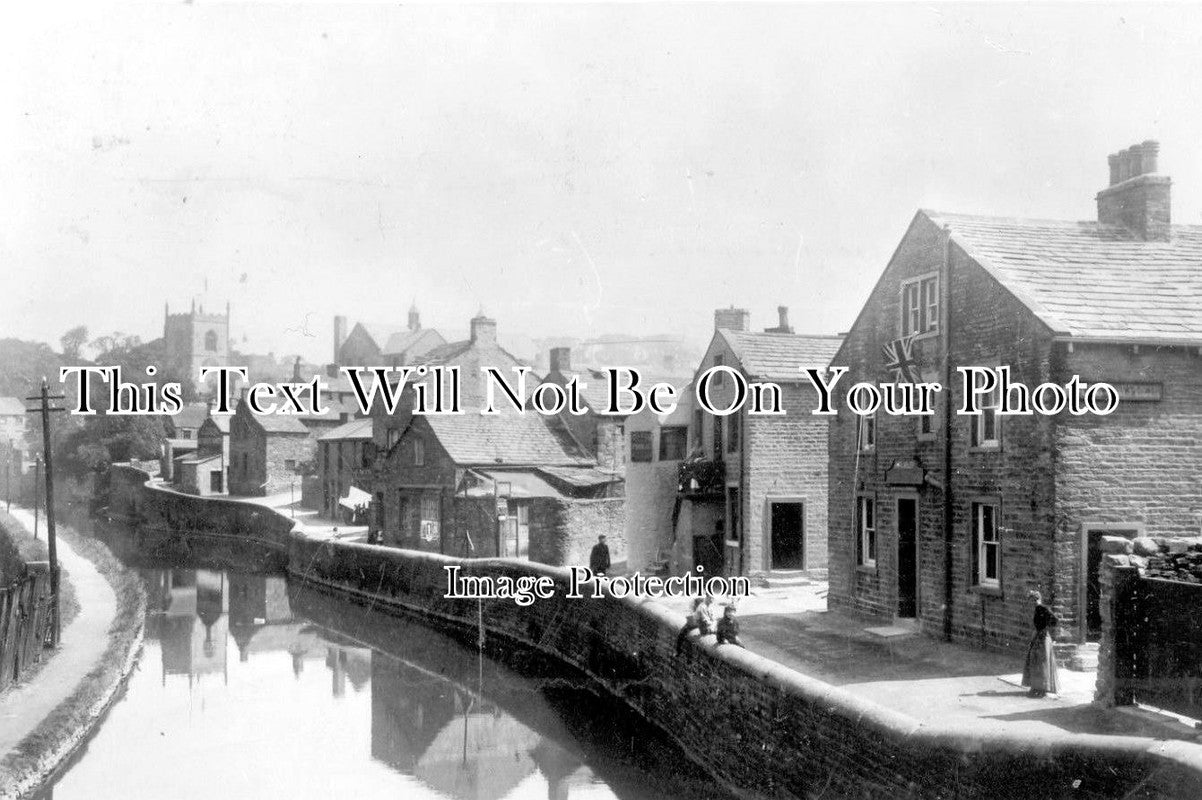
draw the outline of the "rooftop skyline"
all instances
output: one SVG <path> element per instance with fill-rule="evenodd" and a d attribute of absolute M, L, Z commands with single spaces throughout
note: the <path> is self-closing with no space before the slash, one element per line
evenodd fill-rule
<path fill-rule="evenodd" d="M 848 328 L 917 209 L 1059 219 L 1095 219 L 1094 195 L 1107 184 L 1106 155 L 1148 138 L 1161 142 L 1161 172 L 1174 177 L 1174 222 L 1202 223 L 1202 109 L 1191 91 L 1202 79 L 1202 12 L 1192 6 L 1084 6 L 850 5 L 288 6 L 155 3 L 137 6 L 61 4 L 26 10 L 0 36 L 0 66 L 21 79 L 1 87 L 0 165 L 7 177 L 0 241 L 8 288 L 0 298 L 0 335 L 49 341 L 81 322 L 96 335 L 118 330 L 152 340 L 161 334 L 163 300 L 184 311 L 194 296 L 210 312 L 232 304 L 232 343 L 245 352 L 299 353 L 313 362 L 329 361 L 333 316 L 401 325 L 415 300 L 424 324 L 459 339 L 479 309 L 498 320 L 501 337 L 675 334 L 703 344 L 712 328 L 713 308 L 734 305 L 751 310 L 753 330 L 773 326 L 781 304 L 798 333 L 837 333 Z"/>

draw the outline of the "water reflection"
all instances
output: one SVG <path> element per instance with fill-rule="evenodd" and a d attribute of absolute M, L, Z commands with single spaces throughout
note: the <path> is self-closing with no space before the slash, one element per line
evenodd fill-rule
<path fill-rule="evenodd" d="M 143 569 L 150 599 L 141 667 L 95 737 L 43 797 L 265 797 L 393 796 L 495 800 L 502 798 L 631 798 L 672 796 L 662 786 L 674 777 L 607 748 L 626 737 L 632 745 L 642 732 L 618 732 L 620 724 L 601 718 L 601 731 L 574 728 L 569 718 L 576 699 L 559 704 L 543 683 L 492 663 L 447 637 L 406 621 L 308 592 L 299 598 L 283 578 L 199 569 Z M 600 777 L 589 761 L 602 764 L 609 780 Z M 677 796 L 697 796 L 687 788 Z"/>

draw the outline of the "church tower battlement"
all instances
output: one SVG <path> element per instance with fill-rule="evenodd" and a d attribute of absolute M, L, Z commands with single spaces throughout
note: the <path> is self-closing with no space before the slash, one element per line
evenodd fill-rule
<path fill-rule="evenodd" d="M 183 380 L 189 381 L 202 394 L 208 393 L 209 387 L 199 380 L 200 368 L 204 366 L 228 366 L 230 362 L 230 306 L 227 301 L 224 313 L 208 313 L 193 300 L 190 311 L 171 314 L 168 303 L 164 305 L 164 349 L 167 368 L 171 369 Z"/>

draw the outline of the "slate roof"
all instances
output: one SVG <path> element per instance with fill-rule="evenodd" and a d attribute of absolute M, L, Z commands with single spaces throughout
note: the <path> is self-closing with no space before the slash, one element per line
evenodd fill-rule
<path fill-rule="evenodd" d="M 198 429 L 209 415 L 209 404 L 204 402 L 186 404 L 181 410 L 172 416 L 172 421 L 176 429 Z"/>
<path fill-rule="evenodd" d="M 1202 225 L 1172 225 L 1170 241 L 1145 241 L 1123 228 L 1102 223 L 1001 218 L 923 211 L 918 212 L 940 227 L 947 225 L 952 239 L 1060 337 L 1137 343 L 1190 344 L 1202 342 Z"/>
<path fill-rule="evenodd" d="M 309 431 L 296 415 L 267 414 L 263 415 L 253 414 L 248 414 L 264 431 L 270 434 L 276 433 L 285 434 L 308 434 Z"/>
<path fill-rule="evenodd" d="M 0 415 L 6 416 L 13 415 L 24 415 L 27 409 L 20 399 L 13 397 L 0 397 Z"/>
<path fill-rule="evenodd" d="M 366 440 L 372 439 L 372 421 L 369 417 L 350 421 L 320 435 L 317 440 L 321 441 Z"/>
<path fill-rule="evenodd" d="M 842 343 L 842 337 L 835 335 L 809 335 L 778 333 L 737 331 L 719 328 L 718 334 L 723 336 L 738 359 L 742 369 L 750 378 L 785 382 L 806 380 L 801 370 L 805 368 L 826 368 Z"/>
<path fill-rule="evenodd" d="M 512 412 L 485 416 L 472 408 L 460 415 L 428 415 L 423 417 L 453 461 L 460 465 L 592 466 L 595 462 L 564 434 L 551 429 L 541 414 L 533 412 L 521 413 Z"/>
<path fill-rule="evenodd" d="M 388 355 L 405 353 L 426 337 L 435 337 L 440 341 L 443 337 L 433 328 L 420 328 L 414 331 L 406 326 L 396 326 L 371 323 L 359 323 L 380 349 L 381 355 Z"/>
<path fill-rule="evenodd" d="M 613 473 L 604 471 L 591 467 L 571 467 L 545 466 L 536 470 L 552 478 L 574 487 L 590 487 L 598 485 L 619 482 L 623 479 Z"/>

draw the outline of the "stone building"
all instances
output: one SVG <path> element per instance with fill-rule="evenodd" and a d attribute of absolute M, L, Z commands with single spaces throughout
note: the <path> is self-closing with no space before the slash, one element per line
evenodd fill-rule
<path fill-rule="evenodd" d="M 386 366 L 418 363 L 430 351 L 446 344 L 444 337 L 436 330 L 422 327 L 419 310 L 411 305 L 406 326 L 384 325 L 359 322 L 347 332 L 347 317 L 337 315 L 334 319 L 334 364 L 348 366 Z"/>
<path fill-rule="evenodd" d="M 496 415 L 480 414 L 485 398 L 481 367 L 494 367 L 508 373 L 521 362 L 497 344 L 497 322 L 481 315 L 471 319 L 470 338 L 432 351 L 422 363 L 460 367 L 462 379 L 462 415 L 414 415 L 411 383 L 393 414 L 373 407 L 373 442 L 377 457 L 372 471 L 370 537 L 390 545 L 475 557 L 502 555 L 558 564 L 585 563 L 598 534 L 608 534 L 615 563 L 624 559 L 621 479 L 597 469 L 596 461 L 557 419 L 534 412 L 505 410 Z M 539 384 L 536 376 L 530 376 L 530 388 Z"/>
<path fill-rule="evenodd" d="M 1202 226 L 1170 224 L 1170 178 L 1156 174 L 1156 143 L 1147 141 L 1111 157 L 1110 185 L 1097 194 L 1098 221 L 1074 222 L 997 218 L 918 211 L 832 363 L 850 368 L 841 385 L 892 380 L 904 370 L 945 385 L 932 416 L 855 417 L 842 403 L 830 427 L 830 604 L 898 619 L 914 619 L 923 631 L 992 646 L 1022 647 L 1030 633 L 1029 589 L 1039 589 L 1061 620 L 1057 638 L 1074 643 L 1094 640 L 1098 631 L 1098 542 L 1102 535 L 1170 536 L 1199 533 L 1202 494 Z M 1077 374 L 1086 383 L 1109 382 L 1118 389 L 1120 404 L 1111 415 L 999 415 L 999 391 L 986 399 L 982 413 L 962 416 L 959 366 L 1009 366 L 1012 380 L 1033 388 L 1046 382 L 1063 385 Z M 888 364 L 885 345 L 902 358 Z"/>
<path fill-rule="evenodd" d="M 172 314 L 166 304 L 164 310 L 164 338 L 165 368 L 169 369 L 183 381 L 190 381 L 198 392 L 205 393 L 211 388 L 199 380 L 200 368 L 206 366 L 230 366 L 230 351 L 229 332 L 230 308 L 228 302 L 224 313 L 206 314 L 202 305 L 198 308 L 194 300 L 190 311 Z"/>
<path fill-rule="evenodd" d="M 227 415 L 211 415 L 201 424 L 195 439 L 196 449 L 176 459 L 172 467 L 173 478 L 181 491 L 201 495 L 218 495 L 228 493 L 228 468 L 230 460 L 230 437 L 231 417 Z"/>
<path fill-rule="evenodd" d="M 370 500 L 371 470 L 375 460 L 376 452 L 372 439 L 372 419 L 364 418 L 351 421 L 318 436 L 318 471 L 322 493 L 321 510 L 324 515 L 351 521 L 356 507 Z"/>
<path fill-rule="evenodd" d="M 229 494 L 247 496 L 263 496 L 280 492 L 294 487 L 299 499 L 301 490 L 301 472 L 311 466 L 316 456 L 315 435 L 296 416 L 275 414 L 257 415 L 251 412 L 248 403 L 240 402 L 230 420 L 228 486 Z"/>
<path fill-rule="evenodd" d="M 838 336 L 795 335 L 788 323 L 786 307 L 779 307 L 779 326 L 760 332 L 749 331 L 749 312 L 731 307 L 715 311 L 715 332 L 694 377 L 694 387 L 705 370 L 725 365 L 749 382 L 769 382 L 779 387 L 782 415 L 749 415 L 747 405 L 726 416 L 713 415 L 698 407 L 693 408 L 689 439 L 690 454 L 681 471 L 673 563 L 678 569 L 705 565 L 707 574 L 751 575 L 777 570 L 819 570 L 826 567 L 827 505 L 827 419 L 810 413 L 818 404 L 817 393 L 802 372 L 807 368 L 825 368 L 841 342 Z M 728 407 L 737 394 L 733 375 L 718 373 L 708 389 L 714 407 Z"/>
<path fill-rule="evenodd" d="M 677 406 L 671 413 L 660 414 L 646 408 L 624 419 L 626 521 L 627 563 L 630 570 L 657 571 L 674 566 L 682 572 L 679 557 L 673 564 L 674 536 L 674 520 L 678 511 L 677 496 L 680 466 L 689 455 L 689 428 L 693 415 L 692 383 L 689 378 L 670 381 L 677 390 Z"/>

